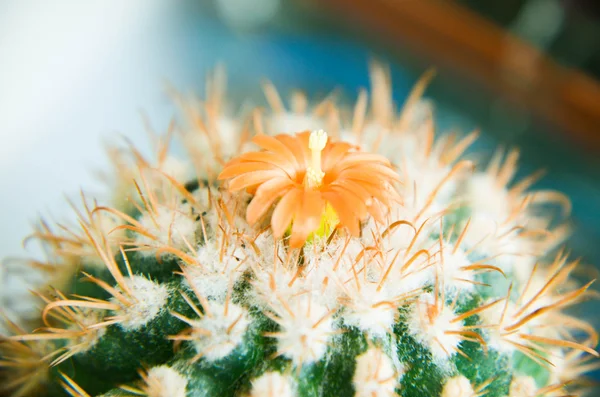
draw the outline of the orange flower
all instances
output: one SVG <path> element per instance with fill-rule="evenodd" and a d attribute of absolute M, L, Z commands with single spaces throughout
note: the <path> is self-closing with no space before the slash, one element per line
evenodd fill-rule
<path fill-rule="evenodd" d="M 357 147 L 345 142 L 328 142 L 327 135 L 323 130 L 311 132 L 307 131 L 293 135 L 281 134 L 276 136 L 256 135 L 253 140 L 263 151 L 245 153 L 229 162 L 219 176 L 219 180 L 230 179 L 229 190 L 236 191 L 246 188 L 254 195 L 246 214 L 248 224 L 253 225 L 266 213 L 276 200 L 280 199 L 272 215 L 271 225 L 274 236 L 280 239 L 292 222 L 290 246 L 297 248 L 303 245 L 311 232 L 319 228 L 327 203 L 333 208 L 341 224 L 357 237 L 360 233 L 360 222 L 370 214 L 378 221 L 383 221 L 382 204 L 386 209 L 397 196 L 391 184 L 399 179 L 387 159 L 380 155 L 355 151 Z"/>

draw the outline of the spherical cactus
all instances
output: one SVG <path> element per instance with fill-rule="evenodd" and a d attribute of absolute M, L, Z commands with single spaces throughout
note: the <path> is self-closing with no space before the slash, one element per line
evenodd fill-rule
<path fill-rule="evenodd" d="M 29 331 L 8 320 L 11 334 L 1 337 L 2 390 L 13 396 L 149 396 L 154 397 L 287 396 L 519 397 L 580 395 L 588 385 L 581 376 L 598 365 L 593 359 L 598 337 L 592 326 L 565 310 L 587 296 L 590 283 L 579 283 L 570 276 L 577 265 L 561 247 L 567 235 L 568 200 L 558 192 L 530 190 L 538 175 L 515 181 L 518 151 L 497 152 L 485 166 L 469 159 L 465 153 L 477 135 L 435 134 L 431 103 L 420 99 L 432 73 L 427 73 L 416 85 L 399 113 L 394 109 L 388 70 L 373 62 L 371 103 L 363 90 L 351 110 L 335 104 L 331 97 L 312 105 L 303 94 L 294 94 L 289 111 L 272 85 L 264 85 L 271 111 L 257 110 L 233 117 L 224 101 L 224 74 L 218 70 L 202 103 L 175 94 L 182 113 L 166 134 L 155 139 L 156 158 L 148 159 L 133 147 L 109 149 L 116 168 L 109 181 L 112 201 L 104 204 L 83 194 L 80 205 L 73 205 L 78 221 L 75 225 L 40 223 L 31 238 L 44 243 L 49 260 L 30 262 L 47 273 L 48 285 L 36 291 L 44 305 L 37 328 Z M 170 150 L 172 137 L 179 136 L 189 159 L 179 159 Z"/>

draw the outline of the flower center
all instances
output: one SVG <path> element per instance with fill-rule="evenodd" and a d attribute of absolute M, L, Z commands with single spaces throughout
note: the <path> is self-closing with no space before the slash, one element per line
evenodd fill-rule
<path fill-rule="evenodd" d="M 321 154 L 326 145 L 328 138 L 327 133 L 322 130 L 315 130 L 310 134 L 309 141 L 309 148 L 311 151 L 311 165 L 307 168 L 305 180 L 306 185 L 310 188 L 317 188 L 321 186 L 325 174 L 321 168 Z"/>

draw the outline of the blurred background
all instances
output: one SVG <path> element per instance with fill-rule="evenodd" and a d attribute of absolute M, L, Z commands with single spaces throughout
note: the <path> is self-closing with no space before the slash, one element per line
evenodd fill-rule
<path fill-rule="evenodd" d="M 572 197 L 575 232 L 571 245 L 574 255 L 600 265 L 600 3 L 596 0 L 226 0 L 52 0 L 0 0 L 0 257 L 24 256 L 21 241 L 38 215 L 61 217 L 67 208 L 63 195 L 97 187 L 91 171 L 107 166 L 102 141 L 125 135 L 143 147 L 146 137 L 139 113 L 143 108 L 158 131 L 166 127 L 174 109 L 164 91 L 166 81 L 184 91 L 201 92 L 206 73 L 220 61 L 228 68 L 231 97 L 260 97 L 259 84 L 267 76 L 285 93 L 297 86 L 316 96 L 339 86 L 348 100 L 355 97 L 360 87 L 368 86 L 368 60 L 374 56 L 391 63 L 396 101 L 401 104 L 414 81 L 431 65 L 439 72 L 427 95 L 436 102 L 439 129 L 468 131 L 480 127 L 484 136 L 474 149 L 489 153 L 497 144 L 522 148 L 522 175 L 544 167 L 549 172 L 537 187 L 558 189 Z M 18 287 L 20 278 L 0 266 L 4 292 L 2 306 L 19 308 L 19 301 L 7 295 L 7 286 Z"/>

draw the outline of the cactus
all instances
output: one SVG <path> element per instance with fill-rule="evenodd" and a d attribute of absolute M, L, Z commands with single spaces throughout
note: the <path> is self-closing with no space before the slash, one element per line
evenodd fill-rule
<path fill-rule="evenodd" d="M 577 265 L 561 247 L 568 235 L 569 200 L 558 192 L 530 190 L 539 174 L 515 181 L 518 151 L 497 151 L 485 167 L 470 159 L 467 150 L 478 135 L 435 134 L 432 104 L 421 97 L 433 74 L 427 72 L 414 88 L 398 113 L 394 107 L 388 70 L 378 62 L 371 63 L 371 102 L 362 90 L 353 108 L 345 109 L 330 97 L 312 105 L 303 94 L 295 93 L 288 111 L 275 88 L 268 83 L 263 86 L 271 112 L 260 109 L 232 116 L 224 99 L 225 79 L 220 68 L 210 79 L 203 102 L 172 93 L 182 113 L 165 134 L 154 138 L 155 158 L 147 158 L 134 147 L 108 149 L 116 169 L 107 179 L 112 200 L 106 205 L 82 193 L 81 204 L 72 204 L 78 221 L 73 225 L 40 222 L 30 239 L 41 241 L 49 255 L 46 261 L 33 260 L 29 263 L 47 274 L 48 284 L 35 292 L 43 304 L 39 326 L 32 332 L 7 319 L 11 332 L 0 341 L 1 389 L 13 396 L 149 396 L 153 397 L 274 396 L 533 397 L 585 393 L 589 384 L 582 376 L 595 367 L 597 332 L 565 309 L 590 295 L 589 286 L 570 277 Z M 178 159 L 171 148 L 175 131 L 189 154 L 187 160 Z"/>

